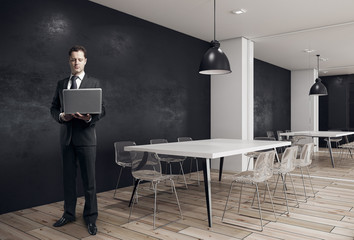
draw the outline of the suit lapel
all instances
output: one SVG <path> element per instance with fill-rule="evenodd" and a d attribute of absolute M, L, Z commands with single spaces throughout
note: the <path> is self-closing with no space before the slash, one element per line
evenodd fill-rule
<path fill-rule="evenodd" d="M 83 88 L 87 88 L 90 87 L 90 78 L 86 73 L 80 85 L 79 89 Z"/>

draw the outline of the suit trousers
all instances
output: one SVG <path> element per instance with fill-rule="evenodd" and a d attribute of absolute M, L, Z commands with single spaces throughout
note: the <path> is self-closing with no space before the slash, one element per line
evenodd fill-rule
<path fill-rule="evenodd" d="M 62 145 L 63 169 L 64 197 L 64 216 L 68 219 L 75 220 L 75 213 L 77 198 L 76 180 L 77 174 L 77 168 L 80 164 L 81 176 L 83 185 L 85 200 L 83 215 L 86 224 L 91 223 L 95 223 L 98 215 L 96 189 L 95 172 L 96 152 L 96 146 L 75 146 L 71 143 L 70 145 Z"/>

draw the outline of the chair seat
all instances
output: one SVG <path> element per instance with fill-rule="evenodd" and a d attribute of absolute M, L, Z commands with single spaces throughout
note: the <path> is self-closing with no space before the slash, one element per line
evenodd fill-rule
<path fill-rule="evenodd" d="M 159 154 L 160 161 L 169 162 L 183 162 L 185 159 L 185 157 L 177 156 L 169 155 Z"/>
<path fill-rule="evenodd" d="M 280 166 L 282 165 L 278 162 L 274 164 L 273 171 L 274 174 L 279 174 L 277 173 L 285 174 L 294 170 L 295 168 L 295 164 L 293 167 L 289 168 Z"/>
<path fill-rule="evenodd" d="M 334 138 L 330 138 L 330 142 L 340 142 L 342 139 L 342 137 L 337 137 L 339 138 L 335 137 Z M 328 139 L 326 138 L 325 137 L 324 141 L 328 142 Z"/>
<path fill-rule="evenodd" d="M 170 180 L 175 175 L 163 175 L 160 173 L 155 171 L 147 170 L 140 170 L 134 172 L 134 177 L 141 180 L 146 181 L 155 181 L 155 182 L 159 181 Z"/>
<path fill-rule="evenodd" d="M 132 166 L 131 162 L 117 162 L 117 165 L 124 167 L 131 167 Z"/>
<path fill-rule="evenodd" d="M 251 171 L 245 171 L 233 176 L 232 179 L 233 181 L 247 183 L 256 183 L 263 182 L 271 177 L 273 175 L 267 174 L 258 174 L 257 172 Z"/>
<path fill-rule="evenodd" d="M 260 152 L 248 152 L 243 155 L 247 156 L 245 157 L 256 158 L 259 156 Z"/>
<path fill-rule="evenodd" d="M 295 159 L 294 162 L 295 167 L 305 167 L 311 165 L 311 162 L 309 162 L 304 159 Z"/>

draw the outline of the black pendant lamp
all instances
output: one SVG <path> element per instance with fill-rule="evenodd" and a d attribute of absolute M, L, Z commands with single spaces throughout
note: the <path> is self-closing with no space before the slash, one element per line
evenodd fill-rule
<path fill-rule="evenodd" d="M 318 77 L 316 80 L 316 81 L 312 86 L 310 90 L 309 95 L 325 96 L 328 95 L 327 89 L 323 83 L 322 82 L 320 78 Z M 321 55 L 316 55 L 318 59 L 317 60 L 317 65 L 318 75 L 319 73 L 319 56 Z"/>
<path fill-rule="evenodd" d="M 215 17 L 216 5 L 215 0 L 214 1 L 214 39 L 215 40 L 211 41 L 211 46 L 204 55 L 200 64 L 199 71 L 200 74 L 212 75 L 221 74 L 226 74 L 231 73 L 230 65 L 227 57 L 224 53 L 220 48 L 220 44 L 216 39 L 215 41 L 216 24 Z"/>

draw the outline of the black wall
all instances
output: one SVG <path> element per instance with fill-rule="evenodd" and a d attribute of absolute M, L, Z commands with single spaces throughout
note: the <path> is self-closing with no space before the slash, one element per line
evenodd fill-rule
<path fill-rule="evenodd" d="M 97 125 L 98 144 L 96 170 L 98 192 L 114 189 L 118 168 L 114 162 L 114 153 L 113 142 L 121 140 L 133 140 L 140 144 L 147 144 L 150 138 L 166 138 L 170 141 L 175 141 L 178 136 L 190 136 L 195 139 L 210 138 L 210 77 L 198 74 L 198 69 L 201 58 L 209 46 L 208 43 L 84 0 L 2 0 L 0 11 L 0 54 L 0 155 L 0 214 L 7 212 L 43 204 L 63 199 L 62 188 L 61 160 L 59 149 L 59 125 L 50 117 L 49 109 L 57 81 L 69 76 L 68 51 L 71 46 L 77 44 L 84 45 L 88 50 L 87 73 L 102 80 L 107 115 Z M 129 171 L 125 171 L 123 186 L 131 183 Z"/>
<path fill-rule="evenodd" d="M 350 75 L 345 75 L 333 76 L 321 77 L 322 81 L 327 88 L 328 94 L 327 96 L 323 96 L 319 98 L 320 124 L 320 130 L 326 131 L 327 130 L 341 130 L 354 131 L 354 75 L 352 74 Z"/>
<path fill-rule="evenodd" d="M 285 130 L 290 129 L 291 125 L 291 73 L 290 71 L 254 58 L 254 136 L 259 137 L 266 136 L 266 131 L 274 131 L 275 135 L 277 130 Z"/>

